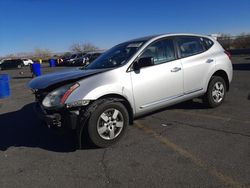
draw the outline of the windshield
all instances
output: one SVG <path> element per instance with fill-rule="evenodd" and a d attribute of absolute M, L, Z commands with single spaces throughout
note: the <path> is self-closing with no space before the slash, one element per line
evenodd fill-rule
<path fill-rule="evenodd" d="M 69 58 L 72 59 L 73 59 L 77 57 L 77 56 L 78 55 L 74 54 Z"/>
<path fill-rule="evenodd" d="M 118 67 L 123 65 L 127 63 L 129 59 L 133 56 L 144 43 L 146 41 L 135 41 L 133 42 L 126 42 L 118 45 L 112 48 L 100 56 L 94 61 L 85 68 L 88 69 L 94 69 L 113 68 Z"/>

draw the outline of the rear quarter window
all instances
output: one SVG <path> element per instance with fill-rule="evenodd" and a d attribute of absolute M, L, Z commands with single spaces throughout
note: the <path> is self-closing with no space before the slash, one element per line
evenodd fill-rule
<path fill-rule="evenodd" d="M 182 58 L 198 54 L 204 52 L 205 50 L 202 44 L 202 41 L 200 37 L 178 37 L 177 39 L 177 43 L 179 50 L 181 58 Z"/>
<path fill-rule="evenodd" d="M 204 47 L 205 47 L 206 50 L 210 49 L 213 45 L 215 43 L 213 41 L 207 38 L 203 37 L 201 39 Z"/>

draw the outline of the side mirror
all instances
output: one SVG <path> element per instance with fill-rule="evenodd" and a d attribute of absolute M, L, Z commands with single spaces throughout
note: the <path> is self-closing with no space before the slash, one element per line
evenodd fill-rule
<path fill-rule="evenodd" d="M 140 70 L 141 68 L 150 66 L 154 65 L 154 58 L 152 57 L 142 57 L 144 58 L 140 58 L 138 61 L 134 62 L 133 69 L 136 71 Z"/>

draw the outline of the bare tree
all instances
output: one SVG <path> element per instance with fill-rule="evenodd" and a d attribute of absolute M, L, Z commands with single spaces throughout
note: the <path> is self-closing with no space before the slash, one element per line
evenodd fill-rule
<path fill-rule="evenodd" d="M 71 53 L 70 52 L 67 52 L 63 53 L 63 56 L 71 56 Z"/>
<path fill-rule="evenodd" d="M 229 34 L 221 34 L 219 38 L 218 36 L 218 42 L 220 42 L 220 43 L 223 47 L 223 48 L 227 49 L 227 50 L 231 48 L 232 42 L 231 35 Z"/>
<path fill-rule="evenodd" d="M 82 52 L 82 47 L 80 43 L 75 43 L 71 45 L 70 50 L 75 53 L 79 53 Z"/>
<path fill-rule="evenodd" d="M 52 54 L 52 52 L 50 50 L 46 49 L 42 49 L 36 48 L 34 51 L 34 53 L 33 58 L 36 59 L 42 59 L 46 60 L 50 58 Z"/>
<path fill-rule="evenodd" d="M 233 43 L 234 47 L 234 48 L 239 49 L 246 49 L 250 48 L 250 34 L 248 34 L 242 33 L 241 35 L 236 37 Z"/>
<path fill-rule="evenodd" d="M 93 44 L 89 42 L 84 42 L 86 43 L 73 43 L 75 44 L 71 45 L 70 50 L 75 53 L 88 52 L 98 50 L 99 48 Z"/>
<path fill-rule="evenodd" d="M 89 42 L 85 43 L 83 43 L 82 46 L 82 50 L 85 52 L 94 51 L 100 49 L 98 47 Z"/>

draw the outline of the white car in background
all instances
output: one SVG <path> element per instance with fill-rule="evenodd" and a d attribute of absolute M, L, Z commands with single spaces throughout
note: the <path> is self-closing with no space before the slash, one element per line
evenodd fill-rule
<path fill-rule="evenodd" d="M 33 62 L 31 59 L 30 59 L 22 59 L 24 65 L 27 66 L 34 63 Z"/>

